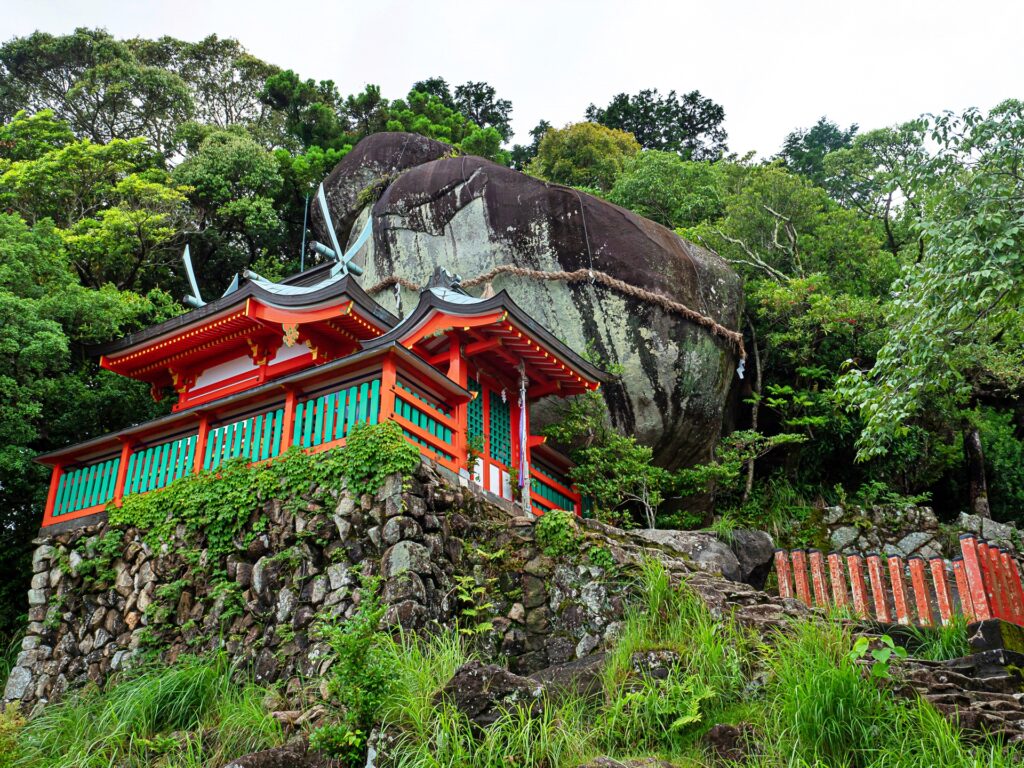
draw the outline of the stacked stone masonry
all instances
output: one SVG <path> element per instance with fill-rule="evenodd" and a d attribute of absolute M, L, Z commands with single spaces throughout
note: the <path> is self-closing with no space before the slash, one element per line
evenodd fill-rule
<path fill-rule="evenodd" d="M 718 612 L 736 604 L 745 620 L 755 624 L 802 612 L 802 607 L 721 577 L 742 578 L 765 565 L 733 551 L 709 533 L 626 532 L 591 521 L 579 521 L 581 551 L 590 545 L 605 548 L 616 565 L 606 571 L 579 557 L 556 561 L 542 554 L 534 542 L 534 519 L 515 507 L 463 485 L 425 462 L 412 478 L 390 477 L 377 494 L 355 498 L 347 492 L 328 494 L 330 505 L 302 499 L 300 513 L 289 500 L 269 502 L 250 522 L 265 518 L 261 533 L 235 542 L 234 551 L 218 563 L 179 526 L 176 540 L 154 553 L 138 530 L 125 530 L 104 584 L 84 577 L 82 563 L 93 557 L 97 541 L 109 533 L 106 523 L 54 534 L 36 542 L 27 634 L 4 695 L 30 709 L 88 681 L 101 682 L 142 655 L 158 653 L 168 659 L 224 647 L 233 661 L 249 666 L 260 681 L 285 681 L 297 687 L 300 679 L 326 671 L 326 649 L 311 630 L 321 614 L 347 618 L 356 610 L 361 571 L 381 576 L 387 624 L 418 630 L 463 620 L 459 583 L 485 587 L 492 628 L 483 639 L 492 656 L 507 659 L 511 670 L 524 675 L 600 652 L 616 634 L 634 569 L 647 557 L 659 558 L 675 576 L 688 578 Z M 770 558 L 771 542 L 764 534 L 759 548 Z"/>

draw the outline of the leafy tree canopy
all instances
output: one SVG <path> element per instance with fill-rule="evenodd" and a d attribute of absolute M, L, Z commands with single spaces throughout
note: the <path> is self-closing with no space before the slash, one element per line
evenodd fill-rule
<path fill-rule="evenodd" d="M 991 396 L 1013 401 L 1021 394 L 1024 375 L 1022 304 L 1024 297 L 1024 263 L 1019 256 L 1024 246 L 1024 178 L 1018 161 L 1024 149 L 1024 103 L 1010 99 L 986 114 L 972 108 L 961 115 L 946 113 L 928 119 L 927 135 L 939 148 L 934 155 L 922 157 L 912 169 L 910 183 L 917 192 L 922 213 L 915 225 L 923 240 L 923 258 L 905 268 L 897 283 L 888 316 L 888 337 L 871 369 L 855 366 L 842 381 L 844 396 L 857 408 L 866 425 L 857 442 L 861 459 L 884 454 L 924 412 L 941 412 L 960 424 L 972 421 L 971 404 Z"/>
<path fill-rule="evenodd" d="M 695 90 L 679 96 L 674 90 L 663 96 L 655 88 L 631 95 L 623 93 L 616 95 L 606 107 L 600 108 L 591 103 L 585 112 L 586 120 L 631 133 L 642 148 L 674 152 L 686 159 L 697 160 L 716 160 L 726 152 L 727 134 L 722 126 L 725 116 L 724 108 Z"/>
<path fill-rule="evenodd" d="M 551 129 L 546 132 L 540 142 L 537 155 L 529 164 L 529 172 L 546 180 L 571 186 L 592 187 L 605 192 L 611 190 L 626 161 L 640 150 L 640 146 L 630 133 L 590 122 L 572 124 L 561 129 Z"/>
<path fill-rule="evenodd" d="M 823 116 L 814 126 L 807 130 L 799 129 L 792 132 L 787 136 L 778 157 L 789 170 L 807 178 L 818 187 L 826 187 L 826 176 L 824 166 L 825 158 L 829 153 L 849 147 L 858 129 L 857 125 L 853 124 L 844 130 Z"/>
<path fill-rule="evenodd" d="M 609 200 L 671 228 L 692 226 L 718 218 L 723 211 L 723 187 L 721 167 L 707 162 L 684 161 L 677 154 L 646 149 L 627 159 L 608 196 Z"/>

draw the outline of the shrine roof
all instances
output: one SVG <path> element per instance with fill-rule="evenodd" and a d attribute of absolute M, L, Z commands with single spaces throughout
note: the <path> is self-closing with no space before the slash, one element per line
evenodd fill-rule
<path fill-rule="evenodd" d="M 89 351 L 98 355 L 109 355 L 181 330 L 244 303 L 252 297 L 267 305 L 287 309 L 300 309 L 317 305 L 341 296 L 351 299 L 357 308 L 387 328 L 394 327 L 400 320 L 370 297 L 350 275 L 325 280 L 324 275 L 332 265 L 323 265 L 290 277 L 278 284 L 242 278 L 238 289 L 201 307 L 128 335 L 113 342 L 95 346 Z"/>
<path fill-rule="evenodd" d="M 503 311 L 512 323 L 558 358 L 563 360 L 580 374 L 595 382 L 608 381 L 609 375 L 577 353 L 519 307 L 504 289 L 490 298 L 476 298 L 457 291 L 443 288 L 433 288 L 422 291 L 416 307 L 409 315 L 387 332 L 378 337 L 362 341 L 362 347 L 369 349 L 405 339 L 430 320 L 433 315 L 440 312 L 459 317 L 470 317 Z"/>

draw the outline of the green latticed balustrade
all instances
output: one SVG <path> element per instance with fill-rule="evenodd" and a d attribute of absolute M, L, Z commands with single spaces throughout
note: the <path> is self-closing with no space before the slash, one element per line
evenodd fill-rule
<path fill-rule="evenodd" d="M 124 495 L 143 493 L 163 487 L 193 471 L 195 446 L 198 438 L 195 434 L 137 450 L 130 455 L 125 481 Z"/>
<path fill-rule="evenodd" d="M 60 478 L 52 516 L 56 517 L 107 503 L 113 499 L 120 462 L 120 456 L 63 472 Z"/>
<path fill-rule="evenodd" d="M 260 414 L 212 429 L 208 434 L 203 469 L 215 469 L 228 460 L 239 457 L 244 457 L 254 462 L 272 458 L 280 454 L 284 408 L 280 408 L 266 413 Z"/>
<path fill-rule="evenodd" d="M 555 482 L 567 487 L 571 487 L 571 482 L 562 476 L 545 470 L 535 464 L 531 469 L 531 489 L 540 496 L 556 505 L 558 509 L 575 510 L 575 501 L 560 491 L 543 482 L 542 478 Z"/>
<path fill-rule="evenodd" d="M 347 437 L 357 423 L 377 424 L 379 418 L 380 390 L 380 379 L 375 379 L 299 402 L 296 407 L 295 422 L 293 432 L 293 444 L 307 449 Z"/>

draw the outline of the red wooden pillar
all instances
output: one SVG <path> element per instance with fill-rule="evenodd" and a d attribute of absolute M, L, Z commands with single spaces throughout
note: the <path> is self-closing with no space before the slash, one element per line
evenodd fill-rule
<path fill-rule="evenodd" d="M 932 619 L 930 603 L 925 576 L 925 560 L 919 556 L 910 557 L 908 562 L 911 576 L 911 582 L 915 600 L 915 605 L 919 624 L 929 626 L 933 623 Z"/>
<path fill-rule="evenodd" d="M 834 604 L 838 607 L 844 607 L 847 603 L 847 589 L 843 571 L 842 556 L 833 552 L 828 555 L 829 572 L 832 588 L 832 595 Z"/>
<path fill-rule="evenodd" d="M 468 404 L 462 403 L 454 407 L 453 416 L 456 426 L 452 436 L 453 457 L 457 466 L 465 466 L 467 461 Z M 449 338 L 449 354 L 448 377 L 464 389 L 468 387 L 468 370 L 462 354 L 462 348 L 457 334 L 452 333 Z M 466 467 L 471 472 L 472 468 Z"/>
<path fill-rule="evenodd" d="M 855 612 L 865 618 L 869 617 L 867 589 L 864 576 L 862 559 L 860 555 L 847 555 L 847 564 L 850 575 L 852 600 Z"/>
<path fill-rule="evenodd" d="M 1005 591 L 1005 602 L 1008 608 L 1008 620 L 1020 625 L 1024 619 L 1024 611 L 1018 591 L 1018 583 L 1014 580 L 1015 571 L 1010 554 L 1005 550 L 999 548 L 998 552 L 1002 584 Z"/>
<path fill-rule="evenodd" d="M 1024 624 L 1024 585 L 1017 562 L 1013 554 L 1008 552 L 1006 553 L 1007 559 L 1007 566 L 1012 589 L 1017 597 L 1017 603 L 1020 609 L 1020 620 L 1018 623 Z"/>
<path fill-rule="evenodd" d="M 197 474 L 202 471 L 203 467 L 210 426 L 211 417 L 206 411 L 199 414 L 199 422 L 194 461 L 193 473 Z"/>
<path fill-rule="evenodd" d="M 989 607 L 993 617 L 1002 618 L 1004 613 L 1000 592 L 997 582 L 998 576 L 998 569 L 994 566 L 988 542 L 982 539 L 977 542 L 977 554 Z"/>
<path fill-rule="evenodd" d="M 970 602 L 972 606 L 973 620 L 980 621 L 992 618 L 991 602 L 985 583 L 977 539 L 971 534 L 962 534 L 960 538 L 963 568 L 965 574 Z M 964 602 L 962 592 L 960 599 Z"/>
<path fill-rule="evenodd" d="M 936 602 L 942 624 L 948 624 L 952 617 L 952 600 L 948 583 L 945 563 L 943 559 L 939 557 L 929 559 L 929 564 L 936 596 Z"/>
<path fill-rule="evenodd" d="M 820 550 L 816 549 L 810 549 L 809 554 L 812 583 L 814 594 L 815 604 L 820 607 L 827 607 L 828 603 L 827 582 L 824 565 L 824 559 Z"/>
<path fill-rule="evenodd" d="M 876 619 L 881 622 L 888 623 L 892 621 L 891 615 L 888 608 L 884 577 L 880 555 L 871 552 L 867 557 L 868 569 L 872 595 L 875 609 Z"/>
<path fill-rule="evenodd" d="M 285 399 L 282 423 L 282 430 L 280 446 L 280 452 L 283 453 L 291 447 L 293 441 L 295 416 L 297 403 L 298 391 L 293 387 L 287 387 L 285 391 Z"/>
<path fill-rule="evenodd" d="M 64 467 L 64 463 L 58 462 L 53 466 L 50 483 L 44 509 L 44 515 L 41 527 L 45 527 L 54 523 L 56 519 L 54 515 L 56 498 L 60 482 Z"/>
<path fill-rule="evenodd" d="M 793 568 L 796 593 L 799 600 L 809 607 L 812 605 L 807 572 L 806 554 L 803 550 L 797 549 L 792 552 L 791 556 Z"/>
<path fill-rule="evenodd" d="M 953 557 L 952 565 L 962 612 L 969 623 L 975 621 L 976 617 L 970 583 L 968 579 L 965 564 L 962 556 Z"/>
<path fill-rule="evenodd" d="M 125 486 L 128 468 L 134 444 L 134 441 L 128 438 L 121 438 L 122 447 L 115 484 L 115 493 L 113 501 L 115 505 L 119 507 L 122 505 Z"/>
<path fill-rule="evenodd" d="M 888 567 L 895 611 L 897 622 L 905 625 L 910 623 L 910 615 L 906 591 L 906 584 L 904 576 L 904 565 L 901 557 L 894 555 L 888 557 Z"/>
<path fill-rule="evenodd" d="M 781 549 L 776 549 L 774 555 L 774 559 L 777 576 L 779 593 L 780 597 L 785 598 L 793 598 L 793 593 L 790 566 L 786 551 Z"/>
<path fill-rule="evenodd" d="M 390 419 L 394 415 L 395 391 L 397 384 L 397 371 L 394 357 L 389 353 L 383 361 L 382 366 L 380 404 L 380 414 L 379 421 L 383 422 Z"/>
<path fill-rule="evenodd" d="M 521 479 L 522 485 L 522 494 L 524 501 L 524 505 L 527 510 L 532 511 L 532 484 L 531 480 L 532 464 L 531 423 L 530 418 L 529 403 L 527 397 L 524 397 L 521 417 L 524 421 L 525 425 L 524 433 L 526 438 L 525 442 L 519 449 L 525 453 L 525 460 L 523 464 L 525 471 L 524 475 Z M 517 422 L 515 431 L 519 431 Z"/>

